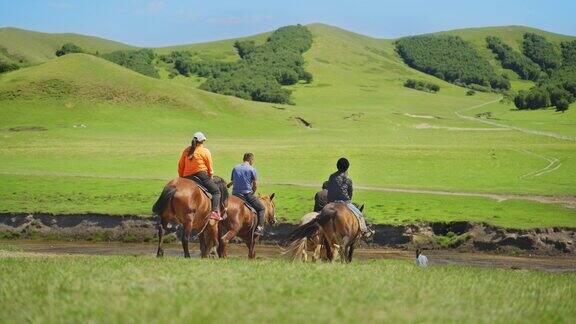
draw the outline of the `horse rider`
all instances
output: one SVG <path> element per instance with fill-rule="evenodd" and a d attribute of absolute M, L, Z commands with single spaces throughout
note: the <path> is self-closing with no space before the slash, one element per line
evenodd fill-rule
<path fill-rule="evenodd" d="M 361 211 L 352 203 L 353 187 L 352 181 L 348 175 L 347 171 L 350 164 L 346 158 L 340 158 L 337 162 L 337 171 L 329 177 L 327 189 L 327 202 L 338 202 L 345 203 L 350 210 L 355 214 L 359 222 L 360 228 L 363 236 L 368 238 L 374 234 L 374 231 L 367 226 L 366 221 Z"/>
<path fill-rule="evenodd" d="M 315 195 L 314 201 L 315 200 L 314 208 L 313 212 L 320 212 L 324 207 L 327 203 L 328 196 L 328 189 L 327 191 L 328 185 L 328 181 L 325 181 L 322 186 L 322 190 L 318 191 Z"/>
<path fill-rule="evenodd" d="M 182 152 L 178 166 L 178 172 L 180 177 L 186 178 L 192 180 L 198 179 L 201 183 L 208 191 L 212 195 L 211 202 L 211 210 L 210 218 L 218 221 L 222 220 L 219 207 L 221 195 L 220 190 L 212 178 L 213 174 L 213 164 L 210 151 L 204 147 L 204 143 L 206 140 L 206 136 L 201 132 L 196 132 L 193 136 L 190 146 L 186 147 Z"/>
<path fill-rule="evenodd" d="M 233 195 L 237 196 L 245 201 L 254 208 L 257 214 L 257 226 L 254 234 L 258 235 L 262 235 L 264 231 L 264 220 L 265 208 L 259 198 L 255 194 L 257 187 L 257 170 L 253 167 L 254 161 L 254 153 L 245 153 L 243 157 L 243 162 L 234 167 L 231 174 L 231 181 L 228 185 L 228 187 L 233 186 Z"/>

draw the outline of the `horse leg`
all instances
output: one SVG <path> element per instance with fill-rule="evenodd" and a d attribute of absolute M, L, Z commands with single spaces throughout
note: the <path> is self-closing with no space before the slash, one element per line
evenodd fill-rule
<path fill-rule="evenodd" d="M 256 255 L 255 252 L 255 241 L 253 237 L 249 239 L 248 239 L 246 243 L 249 251 L 248 255 L 249 259 L 254 259 Z"/>
<path fill-rule="evenodd" d="M 161 222 L 163 221 L 160 221 L 159 225 L 158 223 L 158 242 L 157 257 L 163 257 L 164 255 L 164 251 L 162 246 L 163 244 L 163 239 L 164 231 L 162 223 Z"/>
<path fill-rule="evenodd" d="M 226 249 L 223 241 L 221 237 L 218 238 L 219 244 L 218 243 L 217 253 L 219 258 L 227 258 L 226 251 Z"/>
<path fill-rule="evenodd" d="M 189 221 L 184 224 L 183 229 L 182 244 L 185 258 L 190 258 L 189 245 L 189 241 L 192 230 L 192 223 Z"/>
<path fill-rule="evenodd" d="M 352 262 L 353 253 L 355 248 L 354 244 L 351 244 L 349 248 L 347 261 L 348 263 Z"/>
<path fill-rule="evenodd" d="M 342 238 L 342 244 L 340 244 L 341 248 L 339 252 L 340 252 L 340 256 L 341 262 L 346 263 L 348 259 L 348 254 L 350 247 L 350 239 L 346 236 Z"/>
<path fill-rule="evenodd" d="M 203 232 L 198 235 L 198 239 L 200 251 L 201 258 L 202 256 L 203 258 L 206 253 L 207 247 L 206 249 L 205 233 Z"/>
<path fill-rule="evenodd" d="M 209 245 L 208 254 L 213 257 L 216 257 L 219 246 L 218 229 L 218 224 L 213 224 L 213 220 L 210 220 L 210 225 L 208 229 L 208 235 Z"/>
<path fill-rule="evenodd" d="M 333 249 L 332 251 L 332 246 L 331 242 L 327 242 L 329 241 L 325 238 L 323 240 L 323 246 L 326 252 L 326 259 L 330 262 L 332 262 L 334 258 Z"/>

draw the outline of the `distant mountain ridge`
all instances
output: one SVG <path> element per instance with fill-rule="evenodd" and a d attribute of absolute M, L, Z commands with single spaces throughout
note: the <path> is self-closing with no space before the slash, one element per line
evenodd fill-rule
<path fill-rule="evenodd" d="M 127 44 L 99 37 L 72 33 L 48 33 L 3 26 L 0 30 L 0 48 L 5 49 L 12 57 L 20 57 L 32 64 L 40 63 L 55 57 L 54 52 L 65 43 L 72 42 L 91 53 L 105 53 L 117 50 L 137 49 L 142 47 Z M 456 35 L 476 45 L 484 41 L 485 37 L 489 35 L 497 36 L 510 43 L 512 47 L 518 47 L 523 32 L 533 32 L 544 36 L 552 41 L 557 42 L 574 39 L 576 36 L 563 35 L 525 26 L 498 26 L 496 27 L 478 27 L 435 32 L 429 34 L 447 34 Z M 197 43 L 182 44 L 160 47 L 150 47 L 160 54 L 164 54 L 174 50 L 202 50 L 224 59 L 235 54 L 232 48 L 233 43 L 237 40 L 253 40 L 260 43 L 265 41 L 270 32 L 236 38 Z M 307 24 L 309 28 L 337 30 L 342 33 L 355 35 L 378 40 L 387 40 L 359 34 L 337 27 L 320 23 Z"/>

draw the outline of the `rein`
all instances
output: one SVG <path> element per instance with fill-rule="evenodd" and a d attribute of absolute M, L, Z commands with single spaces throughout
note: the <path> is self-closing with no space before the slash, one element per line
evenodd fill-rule
<path fill-rule="evenodd" d="M 203 232 L 206 228 L 210 221 L 210 217 L 209 216 L 207 220 L 200 231 L 192 238 L 190 239 L 193 241 L 197 239 L 198 239 L 198 238 Z"/>

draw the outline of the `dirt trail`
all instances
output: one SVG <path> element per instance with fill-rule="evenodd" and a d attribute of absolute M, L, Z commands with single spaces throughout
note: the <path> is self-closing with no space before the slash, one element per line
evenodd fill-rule
<path fill-rule="evenodd" d="M 480 253 L 465 253 L 449 251 L 425 251 L 431 266 L 444 265 L 456 265 L 505 268 L 512 269 L 522 269 L 541 270 L 555 272 L 576 271 L 576 260 L 572 257 L 517 257 Z M 76 242 L 52 242 L 17 240 L 18 241 L 0 241 L 0 243 L 16 247 L 24 252 L 50 256 L 71 254 L 92 255 L 133 255 L 153 257 L 156 250 L 156 245 L 152 243 L 98 243 Z M 388 259 L 412 261 L 413 252 L 394 249 L 372 248 L 359 248 L 356 253 L 357 259 Z M 281 247 L 261 244 L 257 246 L 257 254 L 260 259 L 280 258 Z M 230 256 L 245 258 L 247 253 L 245 246 L 238 244 L 230 244 Z M 166 256 L 182 257 L 182 250 L 179 244 L 166 244 L 165 250 Z M 198 245 L 193 245 L 193 256 L 198 257 Z M 10 253 L 0 254 L 0 258 L 10 257 Z"/>
<path fill-rule="evenodd" d="M 372 191 L 391 192 L 438 195 L 451 196 L 478 197 L 493 199 L 498 201 L 513 200 L 522 200 L 533 201 L 543 203 L 547 203 L 562 204 L 571 208 L 576 208 L 576 196 L 554 196 L 536 195 L 514 194 L 486 193 L 449 191 L 420 189 L 411 189 L 371 186 L 366 186 L 356 185 L 356 189 Z M 272 185 L 287 185 L 316 188 L 319 188 L 320 184 L 314 184 L 299 182 L 274 182 L 272 183 L 265 183 Z"/>
<path fill-rule="evenodd" d="M 533 135 L 551 137 L 556 139 L 569 141 L 576 142 L 576 137 L 567 135 L 560 134 L 552 132 L 540 131 L 523 128 L 504 124 L 499 123 L 481 118 L 464 115 L 463 113 L 472 110 L 500 101 L 504 97 L 499 97 L 499 98 L 488 102 L 461 109 L 462 110 L 455 111 L 455 114 L 459 117 L 464 119 L 482 123 L 493 126 L 501 128 L 505 128 L 514 130 Z"/>
<path fill-rule="evenodd" d="M 539 195 L 517 194 L 485 193 L 452 191 L 421 189 L 412 189 L 376 186 L 364 186 L 360 185 L 354 187 L 361 190 L 388 192 L 441 195 L 473 197 L 480 197 L 493 199 L 498 201 L 513 200 L 525 200 L 546 203 L 563 204 L 571 208 L 576 208 L 576 196 L 553 196 Z M 69 173 L 38 173 L 0 172 L 1 175 L 36 176 L 42 175 L 47 176 L 60 176 L 86 178 L 109 179 L 134 180 L 167 180 L 162 178 L 139 176 L 116 176 L 94 175 L 81 175 Z M 321 185 L 317 184 L 302 182 L 264 182 L 264 184 L 271 185 L 283 185 L 304 187 L 317 188 Z M 558 168 L 546 171 L 548 172 L 553 171 Z"/>

